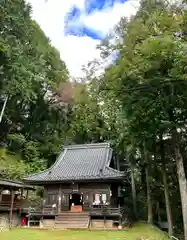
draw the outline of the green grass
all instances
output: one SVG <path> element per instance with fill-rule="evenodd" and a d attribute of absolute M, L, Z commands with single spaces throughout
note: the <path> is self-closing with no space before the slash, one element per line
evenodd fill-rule
<path fill-rule="evenodd" d="M 5 231 L 0 233 L 0 239 L 3 240 L 141 240 L 168 240 L 168 237 L 163 233 L 157 229 L 153 227 L 149 226 L 145 224 L 137 224 L 137 225 L 127 230 L 115 231 L 94 231 L 82 230 L 83 231 L 64 230 L 60 231 L 54 230 L 55 231 L 49 230 L 23 229 L 13 229 L 9 231 Z"/>

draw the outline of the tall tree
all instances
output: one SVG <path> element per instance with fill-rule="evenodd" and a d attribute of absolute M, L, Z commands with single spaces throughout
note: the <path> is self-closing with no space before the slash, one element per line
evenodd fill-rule
<path fill-rule="evenodd" d="M 1 122 L 1 145 L 4 146 L 8 145 L 8 149 L 22 156 L 20 157 L 33 166 L 33 171 L 37 170 L 44 167 L 46 163 L 50 165 L 55 159 L 56 155 L 60 149 L 60 145 L 65 141 L 64 134 L 67 124 L 67 116 L 69 112 L 69 103 L 62 105 L 61 97 L 59 102 L 58 90 L 61 82 L 68 82 L 68 72 L 64 63 L 60 58 L 60 54 L 51 44 L 49 40 L 45 35 L 36 22 L 32 20 L 30 15 L 31 7 L 22 0 L 14 1 L 1 1 L 0 7 L 1 17 L 0 15 L 1 24 L 0 29 L 1 33 L 0 50 L 0 72 L 2 81 L 0 83 L 0 108 L 3 107 L 5 97 L 8 97 L 8 99 L 4 113 L 4 117 Z"/>
<path fill-rule="evenodd" d="M 119 47 L 119 56 L 113 65 L 106 70 L 104 79 L 105 89 L 113 91 L 116 97 L 123 107 L 124 114 L 128 122 L 129 132 L 140 142 L 146 142 L 146 152 L 151 150 L 148 146 L 149 138 L 154 142 L 158 138 L 160 131 L 172 139 L 172 148 L 178 171 L 178 177 L 180 189 L 183 212 L 184 230 L 186 239 L 187 239 L 186 210 L 185 204 L 187 195 L 186 186 L 187 188 L 184 166 L 184 159 L 180 145 L 184 139 L 177 129 L 186 129 L 185 117 L 186 115 L 186 96 L 185 69 L 184 62 L 186 61 L 185 40 L 178 36 L 181 31 L 181 19 L 179 15 L 178 8 L 171 7 L 165 1 L 152 1 L 142 1 L 141 6 L 135 17 L 131 19 L 129 23 L 125 22 L 124 31 L 119 31 L 126 34 L 121 34 L 122 38 Z M 150 205 L 150 194 L 148 194 L 148 201 Z M 152 214 L 150 209 L 150 216 Z"/>

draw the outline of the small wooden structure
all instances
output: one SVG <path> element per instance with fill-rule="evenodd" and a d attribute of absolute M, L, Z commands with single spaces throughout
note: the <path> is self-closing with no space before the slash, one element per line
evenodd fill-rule
<path fill-rule="evenodd" d="M 24 179 L 24 182 L 33 185 L 37 185 L 44 186 L 43 204 L 40 211 L 31 212 L 29 217 L 40 216 L 44 224 L 45 220 L 54 219 L 54 226 L 57 225 L 63 228 L 74 227 L 79 228 L 80 226 L 88 227 L 90 222 L 94 219 L 111 220 L 120 224 L 125 212 L 121 195 L 120 193 L 120 189 L 123 184 L 124 178 L 125 177 L 124 173 L 112 168 L 114 164 L 112 157 L 112 149 L 108 143 L 100 143 L 96 144 L 90 144 L 66 146 L 61 153 L 52 167 L 46 170 L 29 176 Z M 81 220 L 77 220 L 81 218 L 83 223 L 81 226 Z"/>
<path fill-rule="evenodd" d="M 28 190 L 33 190 L 33 187 L 25 185 L 23 183 L 15 181 L 4 179 L 0 179 L 0 218 L 1 226 L 10 227 L 17 225 L 20 225 L 21 221 L 21 215 L 27 214 L 28 212 L 28 204 L 27 200 L 28 194 Z"/>

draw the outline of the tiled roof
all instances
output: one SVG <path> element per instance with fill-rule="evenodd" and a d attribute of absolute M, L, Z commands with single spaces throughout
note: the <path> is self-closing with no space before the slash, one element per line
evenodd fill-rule
<path fill-rule="evenodd" d="M 37 182 L 55 181 L 55 182 L 59 181 L 63 182 L 64 181 L 83 180 L 114 179 L 121 179 L 124 177 L 124 173 L 111 168 L 109 166 L 112 156 L 112 150 L 108 143 L 100 143 L 96 144 L 73 145 L 64 147 L 64 149 L 61 153 L 52 167 L 46 170 L 29 176 L 24 179 L 24 181 L 32 183 Z"/>

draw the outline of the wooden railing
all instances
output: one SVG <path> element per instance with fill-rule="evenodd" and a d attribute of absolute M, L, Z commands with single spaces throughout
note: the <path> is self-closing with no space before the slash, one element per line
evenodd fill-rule
<path fill-rule="evenodd" d="M 126 212 L 126 208 L 124 207 L 113 207 L 106 205 L 95 205 L 91 207 L 85 210 L 83 206 L 83 211 L 85 211 L 89 212 L 90 215 L 101 216 L 120 216 L 123 218 Z M 58 206 L 55 208 L 52 207 L 52 205 L 43 205 L 45 206 L 40 206 L 36 208 L 37 207 L 29 208 L 29 212 L 32 213 L 37 213 L 49 215 L 54 214 L 54 215 L 58 213 Z"/>
<path fill-rule="evenodd" d="M 58 210 L 58 207 L 54 208 L 53 209 L 52 205 L 43 205 L 37 204 L 39 205 L 33 205 L 29 207 L 28 208 L 28 213 L 33 214 L 37 214 L 50 215 L 57 214 Z"/>
<path fill-rule="evenodd" d="M 11 205 L 11 202 L 9 201 L 4 201 L 0 202 L 0 208 L 3 209 L 9 209 Z M 13 209 L 18 209 L 22 207 L 23 206 L 24 206 L 23 202 L 14 202 L 13 205 Z"/>
<path fill-rule="evenodd" d="M 90 210 L 90 214 L 93 215 L 121 215 L 120 207 L 116 208 L 113 208 L 109 206 L 103 205 L 99 205 L 97 206 L 92 206 Z"/>
<path fill-rule="evenodd" d="M 17 200 L 13 202 L 13 210 L 18 210 L 27 209 L 28 207 L 28 201 L 26 200 Z M 7 211 L 7 210 L 9 211 L 11 207 L 11 201 L 1 201 L 0 204 L 0 209 L 3 210 Z"/>
<path fill-rule="evenodd" d="M 175 236 L 171 236 L 170 239 L 173 240 L 184 240 L 184 235 L 180 234 L 175 234 Z"/>
<path fill-rule="evenodd" d="M 126 212 L 127 214 L 127 210 L 126 206 L 122 206 L 121 208 L 120 206 L 120 214 L 123 216 Z"/>
<path fill-rule="evenodd" d="M 58 207 L 54 208 L 53 209 L 52 205 L 45 205 L 42 210 L 42 213 L 45 214 L 56 214 L 58 210 Z"/>
<path fill-rule="evenodd" d="M 48 215 L 52 214 L 56 214 L 57 212 L 57 210 L 52 208 L 51 206 L 40 207 L 40 206 L 38 207 L 29 207 L 28 209 L 28 213 L 33 214 L 48 214 L 46 215 L 50 214 Z"/>

